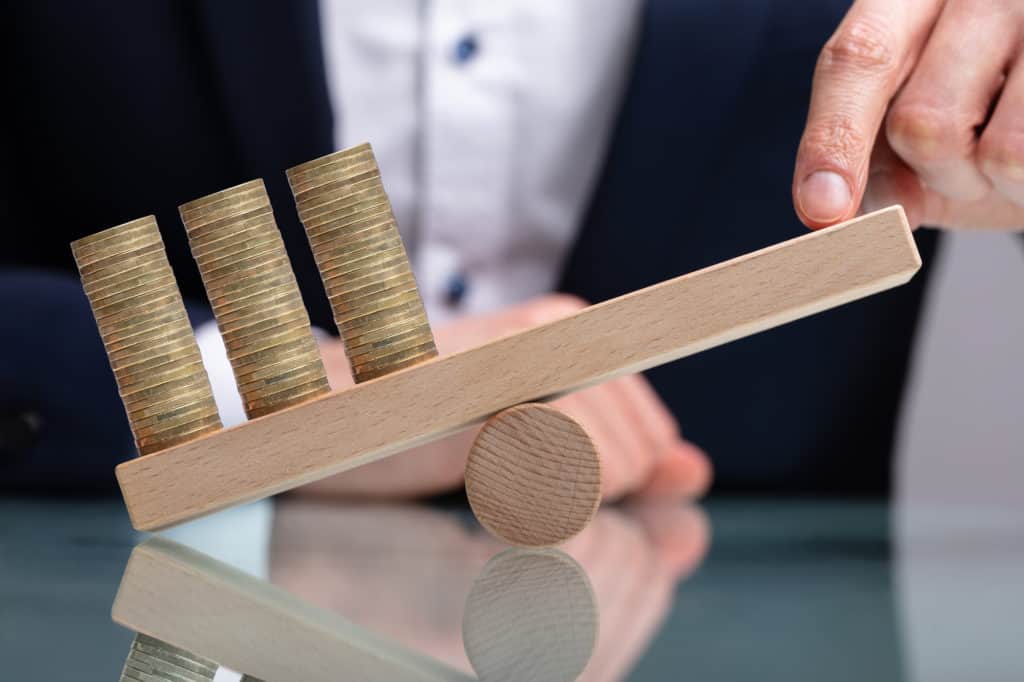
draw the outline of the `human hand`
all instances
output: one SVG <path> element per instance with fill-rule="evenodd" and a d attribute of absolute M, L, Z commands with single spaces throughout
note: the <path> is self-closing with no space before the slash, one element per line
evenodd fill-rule
<path fill-rule="evenodd" d="M 1024 229 L 1024 6 L 1019 0 L 857 0 L 821 53 L 816 69 L 808 119 L 798 153 L 793 183 L 793 199 L 799 217 L 808 227 L 819 228 L 853 217 L 862 205 L 864 212 L 901 202 L 913 227 L 925 224 L 939 227 Z"/>
<path fill-rule="evenodd" d="M 602 459 L 604 496 L 610 500 L 634 493 L 649 497 L 689 498 L 703 494 L 711 482 L 710 462 L 700 449 L 680 438 L 677 422 L 642 375 L 630 375 L 579 391 L 552 402 L 579 422 L 593 438 Z M 303 487 L 304 492 L 357 496 L 402 497 L 432 494 L 454 489 L 462 484 L 466 459 L 477 427 Z M 578 299 L 554 293 L 487 315 L 464 318 L 434 330 L 439 353 L 448 354 L 474 347 L 497 338 L 571 315 L 586 305 Z M 321 353 L 333 389 L 340 389 L 353 383 L 341 341 L 333 339 L 321 342 Z"/>

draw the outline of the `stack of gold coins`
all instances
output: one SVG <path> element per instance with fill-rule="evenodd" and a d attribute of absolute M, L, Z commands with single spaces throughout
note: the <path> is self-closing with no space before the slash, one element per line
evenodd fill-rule
<path fill-rule="evenodd" d="M 192 252 L 198 265 L 230 359 L 247 414 L 251 419 L 308 400 L 330 389 L 310 324 L 263 182 L 255 180 L 182 205 L 179 211 L 187 230 Z"/>
<path fill-rule="evenodd" d="M 154 217 L 149 216 L 83 238 L 72 243 L 72 250 L 122 397 L 139 452 L 144 455 L 196 438 L 222 428 L 197 345 Z"/>
<path fill-rule="evenodd" d="M 362 382 L 434 357 L 437 353 L 430 327 L 371 147 L 365 144 L 299 165 L 289 170 L 287 175 L 341 334 L 356 382 Z"/>
<path fill-rule="evenodd" d="M 139 633 L 134 640 L 120 678 L 122 682 L 130 681 L 149 682 L 161 681 L 176 682 L 205 682 L 214 680 L 218 668 L 217 664 L 184 650 Z"/>

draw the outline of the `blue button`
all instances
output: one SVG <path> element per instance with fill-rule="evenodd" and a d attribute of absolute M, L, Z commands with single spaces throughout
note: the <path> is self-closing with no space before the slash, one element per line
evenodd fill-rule
<path fill-rule="evenodd" d="M 472 34 L 467 34 L 458 41 L 454 50 L 453 57 L 456 63 L 465 63 L 471 60 L 477 54 L 479 47 L 476 36 Z"/>
<path fill-rule="evenodd" d="M 456 273 L 450 277 L 446 287 L 445 296 L 446 303 L 450 306 L 457 306 L 463 301 L 468 289 L 468 282 L 466 276 L 462 273 Z"/>

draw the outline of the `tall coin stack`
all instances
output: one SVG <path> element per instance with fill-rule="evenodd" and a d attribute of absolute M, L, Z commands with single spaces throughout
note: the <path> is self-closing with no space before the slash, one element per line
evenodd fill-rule
<path fill-rule="evenodd" d="M 138 634 L 135 638 L 121 675 L 121 682 L 133 681 L 148 682 L 163 680 L 170 682 L 208 682 L 214 679 L 219 665 L 213 662 L 145 635 Z"/>
<path fill-rule="evenodd" d="M 187 231 L 193 255 L 198 265 L 230 359 L 247 414 L 252 419 L 307 400 L 330 390 L 310 324 L 263 182 L 255 180 L 182 205 L 179 210 Z"/>
<path fill-rule="evenodd" d="M 380 173 L 370 145 L 364 144 L 293 167 L 287 173 L 300 217 L 304 224 L 357 384 L 437 356 L 436 347 L 419 292 L 381 180 Z"/>
<path fill-rule="evenodd" d="M 221 423 L 195 339 L 154 217 L 148 216 L 72 242 L 72 250 L 129 419 L 139 453 L 143 456 L 221 429 Z"/>

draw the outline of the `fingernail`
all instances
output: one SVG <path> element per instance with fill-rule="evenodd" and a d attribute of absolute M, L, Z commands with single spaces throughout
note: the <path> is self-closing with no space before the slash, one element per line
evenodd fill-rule
<path fill-rule="evenodd" d="M 815 222 L 826 223 L 837 220 L 846 214 L 852 201 L 852 193 L 846 181 L 837 173 L 830 171 L 817 171 L 805 178 L 798 189 L 798 201 L 801 211 L 805 217 Z"/>

